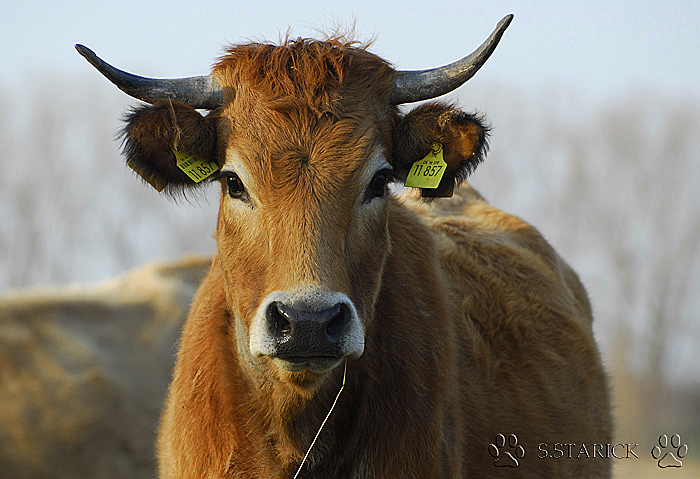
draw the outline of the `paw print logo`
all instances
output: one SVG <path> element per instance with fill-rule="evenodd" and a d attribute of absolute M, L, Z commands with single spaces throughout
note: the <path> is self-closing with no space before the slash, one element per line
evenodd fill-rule
<path fill-rule="evenodd" d="M 657 460 L 658 468 L 681 467 L 682 463 L 681 459 L 687 454 L 688 450 L 687 444 L 682 444 L 680 434 L 671 435 L 670 442 L 671 451 L 665 453 L 665 451 L 669 446 L 669 438 L 664 434 L 658 438 L 659 445 L 652 448 L 651 453 L 652 457 Z"/>
<path fill-rule="evenodd" d="M 514 468 L 519 466 L 519 462 L 518 459 L 522 459 L 525 454 L 524 448 L 520 445 L 518 445 L 518 439 L 516 435 L 510 434 L 507 439 L 503 434 L 497 434 L 494 443 L 489 444 L 488 449 L 490 455 L 497 460 L 494 461 L 494 466 L 499 467 L 507 467 Z M 506 446 L 511 451 L 506 451 Z"/>

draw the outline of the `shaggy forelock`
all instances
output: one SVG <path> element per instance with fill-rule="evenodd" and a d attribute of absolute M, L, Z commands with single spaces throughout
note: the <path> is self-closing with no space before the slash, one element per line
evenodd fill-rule
<path fill-rule="evenodd" d="M 233 46 L 227 49 L 225 54 L 214 67 L 214 72 L 225 86 L 232 87 L 235 91 L 236 86 L 243 85 L 254 90 L 267 102 L 281 102 L 280 107 L 284 108 L 284 103 L 290 97 L 316 109 L 318 113 L 329 113 L 339 114 L 337 102 L 343 99 L 346 90 L 362 92 L 364 98 L 381 96 L 385 98 L 393 77 L 393 70 L 386 61 L 366 51 L 363 46 L 341 37 L 319 41 L 306 38 L 288 39 L 281 45 L 265 43 L 252 43 Z"/>

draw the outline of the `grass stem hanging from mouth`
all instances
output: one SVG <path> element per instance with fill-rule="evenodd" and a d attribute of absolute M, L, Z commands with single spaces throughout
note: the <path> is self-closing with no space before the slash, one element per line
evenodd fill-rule
<path fill-rule="evenodd" d="M 334 400 L 330 409 L 325 418 L 321 424 L 313 440 L 300 464 L 293 478 L 293 479 L 297 479 L 308 457 L 318 438 L 328 419 L 333 411 L 340 396 L 345 386 L 346 377 L 347 369 L 347 360 L 346 358 L 343 375 L 342 384 Z"/>

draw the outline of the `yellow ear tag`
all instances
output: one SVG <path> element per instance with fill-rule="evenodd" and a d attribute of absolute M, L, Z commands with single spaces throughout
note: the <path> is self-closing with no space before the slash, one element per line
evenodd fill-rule
<path fill-rule="evenodd" d="M 207 162 L 195 156 L 194 154 L 181 152 L 173 149 L 176 159 L 176 164 L 186 175 L 196 183 L 198 183 L 215 173 L 219 168 L 215 162 Z"/>
<path fill-rule="evenodd" d="M 405 186 L 422 188 L 437 189 L 447 168 L 447 165 L 443 157 L 443 147 L 441 143 L 433 142 L 431 145 L 431 152 L 424 158 L 413 163 L 410 171 L 405 181 Z"/>

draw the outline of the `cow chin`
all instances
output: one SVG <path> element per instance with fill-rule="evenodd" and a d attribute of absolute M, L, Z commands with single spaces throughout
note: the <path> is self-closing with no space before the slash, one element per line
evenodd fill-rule
<path fill-rule="evenodd" d="M 328 357 L 319 356 L 315 357 L 289 357 L 285 358 L 275 357 L 271 358 L 273 363 L 282 370 L 291 373 L 296 373 L 306 371 L 320 375 L 324 374 L 338 366 L 343 362 L 344 357 Z"/>
<path fill-rule="evenodd" d="M 323 375 L 339 366 L 347 358 L 358 358 L 364 353 L 364 331 L 354 305 L 345 294 L 314 289 L 306 289 L 302 291 L 276 291 L 267 296 L 259 308 L 251 324 L 249 332 L 249 346 L 252 357 L 268 357 L 274 365 L 284 372 L 293 374 L 307 372 L 317 375 Z"/>

